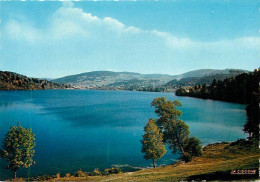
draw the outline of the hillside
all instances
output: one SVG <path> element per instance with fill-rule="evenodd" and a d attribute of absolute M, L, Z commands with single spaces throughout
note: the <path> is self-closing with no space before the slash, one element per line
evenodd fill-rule
<path fill-rule="evenodd" d="M 237 75 L 245 72 L 249 72 L 248 71 L 239 69 L 226 69 L 222 70 L 210 69 L 201 69 L 197 70 L 191 71 L 178 75 L 175 76 L 175 79 L 180 80 L 178 79 L 193 77 L 201 77 L 213 75 L 222 74 L 226 75 L 229 74 Z"/>
<path fill-rule="evenodd" d="M 26 76 L 11 72 L 5 71 L 0 71 L 0 90 L 32 90 L 51 89 L 61 89 L 68 88 L 69 86 L 65 84 L 62 84 L 39 79 L 35 78 L 30 78 L 26 77 Z"/>
<path fill-rule="evenodd" d="M 247 71 L 241 70 L 230 69 L 220 70 L 206 69 L 201 69 L 181 74 L 181 75 L 152 74 L 144 74 L 129 72 L 123 72 L 101 71 L 97 71 L 78 74 L 64 77 L 53 80 L 53 81 L 62 83 L 66 83 L 76 87 L 83 88 L 105 89 L 128 90 L 160 91 L 164 91 L 166 87 L 174 87 L 182 85 L 193 85 L 199 83 L 203 84 L 212 82 L 214 78 L 222 80 L 228 77 L 228 78 Z"/>
<path fill-rule="evenodd" d="M 234 72 L 230 70 L 230 71 L 231 72 L 223 74 L 225 73 L 220 74 L 220 73 L 210 75 L 199 77 L 191 77 L 183 78 L 179 80 L 175 79 L 165 84 L 166 87 L 172 87 L 187 86 L 204 85 L 202 84 L 210 85 L 214 79 L 222 81 L 228 78 L 231 78 L 237 76 L 237 75 L 245 72 L 241 71 Z"/>
<path fill-rule="evenodd" d="M 219 100 L 223 101 L 234 102 L 244 104 L 248 104 L 252 102 L 252 100 L 257 100 L 252 98 L 254 97 L 252 96 L 258 96 L 255 98 L 259 98 L 259 88 L 260 74 L 260 70 L 255 68 L 254 72 L 244 73 L 243 73 L 231 78 L 227 78 L 223 80 L 221 80 L 215 81 L 208 85 L 201 85 L 203 86 L 196 84 L 190 86 L 194 86 L 195 87 L 190 87 L 188 91 L 184 88 L 180 88 L 176 90 L 176 95 L 181 96 L 186 96 L 202 98 L 207 99 Z"/>
<path fill-rule="evenodd" d="M 82 74 L 73 75 L 53 80 L 53 81 L 57 82 L 70 84 L 70 85 L 79 87 L 84 88 L 92 88 L 113 87 L 117 87 L 134 84 L 133 85 L 145 86 L 143 87 L 154 85 L 154 86 L 158 86 L 166 83 L 173 79 L 174 77 L 169 75 L 159 74 L 144 74 L 128 72 L 122 72 L 102 71 L 93 71 L 95 72 L 80 73 Z"/>

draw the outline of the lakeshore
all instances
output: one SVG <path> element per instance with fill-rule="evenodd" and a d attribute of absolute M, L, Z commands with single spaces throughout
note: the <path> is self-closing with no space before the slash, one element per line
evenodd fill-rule
<path fill-rule="evenodd" d="M 192 161 L 187 163 L 177 162 L 171 165 L 162 166 L 155 169 L 151 168 L 147 168 L 134 172 L 127 172 L 109 175 L 103 175 L 76 177 L 72 174 L 67 173 L 66 176 L 62 176 L 60 177 L 47 175 L 31 178 L 34 180 L 43 181 L 184 181 L 191 181 L 193 180 L 198 181 L 205 180 L 209 181 L 218 180 L 246 180 L 255 181 L 259 179 L 259 159 L 260 155 L 258 147 L 253 145 L 252 142 L 245 140 L 239 140 L 235 142 L 226 142 L 210 144 L 203 148 L 203 155 L 200 157 L 195 157 Z M 21 177 L 18 181 L 23 179 Z"/>

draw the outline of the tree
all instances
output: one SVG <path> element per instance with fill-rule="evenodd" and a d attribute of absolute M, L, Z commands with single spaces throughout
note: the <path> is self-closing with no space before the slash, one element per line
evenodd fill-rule
<path fill-rule="evenodd" d="M 247 95 L 249 95 L 247 100 L 250 100 L 249 104 L 246 108 L 247 114 L 247 120 L 245 124 L 244 123 L 244 127 L 243 131 L 249 134 L 249 139 L 256 139 L 256 141 L 260 141 L 259 140 L 259 129 L 260 113 L 260 109 L 259 105 L 260 99 L 260 89 L 259 85 L 260 81 L 260 69 L 256 69 L 253 74 L 250 75 L 249 83 L 247 83 L 247 89 L 248 89 L 250 94 Z M 258 142 L 257 143 L 258 146 Z"/>
<path fill-rule="evenodd" d="M 142 147 L 142 153 L 145 153 L 144 159 L 152 159 L 153 161 L 153 167 L 156 168 L 155 160 L 156 162 L 156 160 L 161 158 L 167 152 L 163 143 L 163 135 L 160 131 L 160 130 L 157 126 L 154 119 L 149 119 L 149 120 L 145 127 L 144 128 L 145 133 L 143 136 L 143 140 L 140 142 L 143 144 Z"/>
<path fill-rule="evenodd" d="M 160 97 L 156 98 L 152 101 L 151 106 L 155 107 L 155 112 L 159 117 L 160 118 L 156 120 L 156 123 L 162 130 L 164 126 L 165 125 L 171 120 L 175 121 L 179 119 L 179 115 L 180 117 L 182 115 L 182 111 L 178 110 L 179 107 L 182 107 L 182 104 L 177 100 L 173 101 L 167 101 L 165 97 Z"/>
<path fill-rule="evenodd" d="M 24 129 L 18 122 L 18 126 L 15 126 L 11 128 L 10 129 L 6 135 L 4 140 L 3 143 L 3 149 L 1 152 L 1 156 L 2 158 L 6 158 L 9 163 L 10 164 L 6 167 L 14 171 L 14 178 L 16 178 L 16 173 L 19 168 L 22 167 L 28 168 L 30 166 L 35 163 L 32 158 L 33 158 L 35 150 L 34 152 L 33 148 L 35 147 L 35 139 L 31 129 Z"/>
<path fill-rule="evenodd" d="M 247 115 L 247 120 L 245 124 L 244 123 L 244 128 L 243 130 L 244 132 L 249 134 L 249 139 L 255 138 L 255 139 L 259 140 L 259 125 L 260 111 L 259 102 L 256 101 L 251 104 L 250 104 L 246 107 Z"/>
<path fill-rule="evenodd" d="M 184 96 L 187 95 L 187 92 L 185 88 L 181 87 L 176 90 L 176 95 L 180 96 Z"/>
<path fill-rule="evenodd" d="M 183 121 L 178 118 L 182 115 L 182 111 L 178 110 L 182 105 L 178 100 L 172 101 L 168 101 L 165 97 L 161 97 L 159 98 L 155 98 L 152 103 L 151 105 L 156 108 L 155 109 L 155 113 L 159 116 L 159 119 L 157 119 L 156 123 L 160 128 L 162 131 L 164 136 L 163 141 L 168 144 L 173 153 L 175 153 L 179 150 L 180 150 L 182 154 L 182 158 L 186 160 L 187 161 L 191 160 L 190 159 L 189 155 L 193 156 L 197 154 L 189 154 L 189 150 L 185 151 L 185 149 L 188 149 L 186 145 L 190 145 L 189 140 L 189 135 L 190 133 L 188 125 Z M 195 146 L 197 147 L 201 149 L 201 145 L 199 146 Z"/>
<path fill-rule="evenodd" d="M 190 137 L 189 139 L 188 137 L 187 143 L 184 148 L 185 153 L 186 151 L 186 155 L 187 159 L 186 160 L 190 161 L 193 156 L 201 156 L 202 154 L 202 148 L 201 141 L 195 137 Z"/>

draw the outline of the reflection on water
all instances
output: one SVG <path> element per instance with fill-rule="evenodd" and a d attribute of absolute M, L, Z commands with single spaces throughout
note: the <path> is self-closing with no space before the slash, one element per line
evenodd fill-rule
<path fill-rule="evenodd" d="M 0 102 L 0 110 L 5 110 L 3 109 L 11 108 L 15 106 L 15 102 Z"/>
<path fill-rule="evenodd" d="M 164 96 L 172 100 L 177 99 L 181 101 L 183 105 L 182 109 L 183 113 L 182 119 L 190 126 L 191 135 L 200 138 L 204 145 L 208 143 L 223 141 L 231 141 L 240 138 L 245 138 L 245 134 L 241 130 L 246 119 L 245 106 L 237 104 L 175 96 L 171 93 L 160 93 L 113 91 L 75 90 L 45 90 L 43 91 L 16 91 L 0 92 L 0 138 L 2 138 L 11 126 L 15 125 L 19 121 L 25 127 L 31 127 L 36 136 L 36 151 L 35 156 L 36 164 L 30 168 L 33 175 L 52 174 L 59 172 L 63 174 L 67 172 L 72 173 L 80 168 L 83 170 L 92 170 L 96 168 L 104 169 L 113 165 L 128 165 L 142 167 L 151 166 L 151 161 L 144 160 L 141 151 L 141 145 L 140 140 L 143 133 L 143 127 L 149 118 L 156 118 L 153 108 L 149 106 L 155 97 Z M 171 154 L 170 151 L 159 161 L 159 165 L 172 163 L 178 158 L 178 154 Z M 10 175 L 9 171 L 3 169 L 4 161 L 0 159 L 0 176 L 4 178 Z M 21 170 L 19 175 L 26 175 L 26 170 Z"/>

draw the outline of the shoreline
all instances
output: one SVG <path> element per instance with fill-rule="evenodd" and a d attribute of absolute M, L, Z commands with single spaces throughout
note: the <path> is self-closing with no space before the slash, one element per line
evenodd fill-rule
<path fill-rule="evenodd" d="M 203 156 L 193 158 L 191 162 L 186 163 L 181 161 L 176 162 L 170 165 L 160 166 L 155 169 L 151 168 L 143 168 L 136 171 L 120 172 L 116 174 L 106 174 L 103 172 L 96 173 L 90 172 L 83 172 L 84 176 L 75 176 L 75 174 L 67 173 L 61 176 L 60 173 L 53 175 L 44 175 L 31 177 L 31 180 L 36 181 L 155 181 L 163 181 L 167 180 L 174 181 L 180 181 L 184 180 L 187 181 L 197 180 L 195 181 L 208 180 L 210 181 L 215 180 L 257 180 L 259 172 L 259 160 L 260 156 L 259 149 L 252 144 L 252 141 L 243 139 L 233 142 L 224 142 L 208 144 L 203 149 Z M 235 171 L 248 170 L 255 171 L 255 174 L 231 174 Z M 27 178 L 18 178 L 17 181 L 25 180 Z"/>

